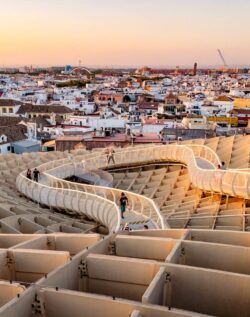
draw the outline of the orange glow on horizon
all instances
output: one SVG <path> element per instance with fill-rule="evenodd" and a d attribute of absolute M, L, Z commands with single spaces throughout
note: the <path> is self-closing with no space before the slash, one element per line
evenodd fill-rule
<path fill-rule="evenodd" d="M 22 65 L 26 64 L 41 65 L 52 65 L 77 64 L 79 59 L 87 66 L 92 65 L 145 65 L 160 66 L 193 65 L 195 60 L 200 65 L 221 64 L 216 51 L 218 46 L 225 54 L 229 64 L 245 64 L 249 62 L 248 57 L 250 53 L 250 42 L 246 40 L 248 36 L 247 13 L 250 6 L 246 0 L 239 0 L 243 6 L 228 5 L 225 13 L 226 0 L 221 0 L 220 5 L 207 0 L 202 4 L 197 0 L 177 0 L 175 4 L 168 0 L 157 0 L 153 1 L 145 0 L 135 0 L 133 5 L 120 0 L 102 0 L 88 0 L 84 1 L 76 0 L 47 0 L 34 2 L 30 0 L 9 0 L 7 4 L 2 4 L 2 16 L 0 22 L 0 65 Z"/>

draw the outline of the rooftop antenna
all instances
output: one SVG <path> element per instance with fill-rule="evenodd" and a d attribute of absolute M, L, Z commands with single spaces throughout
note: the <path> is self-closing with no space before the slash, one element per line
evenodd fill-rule
<path fill-rule="evenodd" d="M 220 49 L 217 49 L 219 55 L 223 63 L 223 66 L 226 68 L 228 68 L 228 66 L 224 57 Z"/>

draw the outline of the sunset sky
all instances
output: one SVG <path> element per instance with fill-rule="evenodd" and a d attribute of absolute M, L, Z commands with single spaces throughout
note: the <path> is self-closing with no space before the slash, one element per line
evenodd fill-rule
<path fill-rule="evenodd" d="M 192 65 L 196 61 L 201 65 L 221 65 L 216 49 L 220 47 L 229 65 L 250 65 L 249 15 L 250 9 L 250 0 L 83 0 L 1 0 L 0 32 L 0 66 L 29 65 L 54 65 L 77 64 L 80 59 L 85 66 L 177 66 Z"/>

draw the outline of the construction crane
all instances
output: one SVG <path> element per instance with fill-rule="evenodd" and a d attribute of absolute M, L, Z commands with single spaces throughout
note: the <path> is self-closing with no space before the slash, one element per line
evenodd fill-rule
<path fill-rule="evenodd" d="M 228 66 L 224 57 L 220 49 L 217 50 L 220 57 L 223 63 L 225 69 L 229 68 L 228 67 Z"/>

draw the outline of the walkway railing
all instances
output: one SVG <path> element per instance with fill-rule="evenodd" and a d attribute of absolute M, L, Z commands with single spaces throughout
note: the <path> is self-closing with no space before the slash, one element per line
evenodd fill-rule
<path fill-rule="evenodd" d="M 99 196 L 72 189 L 56 188 L 45 185 L 46 179 L 38 183 L 26 178 L 24 171 L 18 177 L 16 183 L 18 190 L 24 194 L 27 197 L 41 204 L 59 209 L 65 210 L 73 215 L 84 216 L 94 220 L 98 223 L 102 224 L 108 228 L 110 233 L 118 231 L 120 227 L 120 223 L 121 219 L 120 215 L 120 211 L 118 207 L 114 202 Z"/>
<path fill-rule="evenodd" d="M 62 179 L 63 171 L 58 168 L 56 171 L 50 171 L 44 174 L 47 176 L 50 181 L 50 186 L 57 188 L 72 189 L 88 193 L 102 197 L 111 201 L 118 205 L 122 192 L 125 193 L 128 199 L 128 210 L 135 213 L 139 215 L 140 214 L 152 220 L 156 224 L 155 227 L 166 228 L 163 218 L 160 213 L 159 207 L 155 204 L 153 200 L 141 195 L 136 194 L 132 192 L 108 187 L 96 186 L 71 182 Z M 69 166 L 63 166 L 63 169 L 67 168 Z M 71 167 L 72 171 L 74 169 L 73 164 Z"/>
<path fill-rule="evenodd" d="M 50 186 L 71 189 L 80 190 L 106 198 L 118 204 L 122 192 L 125 192 L 126 196 L 128 197 L 130 210 L 135 213 L 139 213 L 153 220 L 160 228 L 165 228 L 166 224 L 160 212 L 159 208 L 152 199 L 127 191 L 111 188 L 75 183 L 63 180 L 67 177 L 78 174 L 83 169 L 91 171 L 92 170 L 107 168 L 107 156 L 97 152 L 95 157 L 87 158 L 82 160 L 82 165 L 76 162 L 62 165 L 49 170 L 49 171 L 44 174 L 50 179 Z M 165 161 L 170 159 L 169 155 L 162 151 L 184 148 L 181 146 L 170 146 L 151 146 L 136 148 L 129 148 L 121 150 L 114 155 L 115 161 L 115 165 L 124 164 L 128 164 L 149 161 Z M 201 157 L 206 160 L 215 165 L 220 163 L 219 159 L 215 153 L 209 148 L 202 146 L 192 146 L 192 150 L 187 148 L 188 151 L 195 151 L 197 157 Z"/>
<path fill-rule="evenodd" d="M 115 155 L 116 165 L 122 164 L 123 161 L 127 164 L 135 163 L 139 164 L 145 162 L 159 162 L 170 161 L 183 163 L 187 166 L 191 180 L 194 186 L 206 191 L 213 192 L 250 199 L 250 174 L 248 171 L 234 170 L 226 170 L 218 169 L 217 166 L 222 164 L 216 153 L 206 146 L 198 145 L 166 145 L 164 146 L 158 146 L 150 148 L 129 150 L 130 151 L 120 152 Z M 100 157 L 102 158 L 96 157 L 90 161 L 85 162 L 86 166 L 91 169 L 94 165 L 97 168 L 102 168 L 106 165 L 104 156 Z M 197 163 L 197 159 L 201 159 L 204 160 L 204 166 L 202 169 Z M 206 169 L 206 161 L 209 162 Z"/>
<path fill-rule="evenodd" d="M 174 145 L 148 146 L 142 147 L 127 148 L 118 151 L 114 154 L 115 164 L 108 165 L 107 156 L 98 152 L 76 157 L 71 157 L 43 164 L 37 168 L 43 173 L 47 184 L 34 184 L 25 178 L 25 174 L 21 173 L 18 178 L 17 182 L 19 190 L 32 199 L 39 201 L 47 205 L 55 206 L 59 204 L 60 208 L 80 208 L 76 202 L 68 203 L 67 198 L 63 198 L 63 194 L 73 200 L 78 199 L 92 201 L 92 206 L 88 208 L 88 213 L 92 213 L 93 219 L 101 219 L 100 223 L 106 224 L 113 230 L 119 226 L 114 226 L 113 220 L 120 224 L 120 214 L 117 206 L 122 191 L 114 188 L 94 186 L 69 182 L 63 179 L 76 174 L 84 170 L 89 171 L 122 165 L 128 166 L 131 164 L 144 164 L 150 162 L 178 162 L 186 165 L 193 185 L 205 191 L 213 192 L 246 198 L 250 198 L 250 173 L 246 171 L 230 170 L 225 170 L 217 169 L 217 166 L 221 164 L 220 160 L 216 153 L 208 147 L 201 145 Z M 166 225 L 158 207 L 153 200 L 137 194 L 126 192 L 128 197 L 131 210 L 149 217 L 157 223 L 163 229 Z M 104 219 L 99 210 L 96 215 L 94 211 L 94 197 L 112 203 L 113 210 L 112 215 L 116 214 L 112 221 L 110 216 Z M 28 186 L 27 183 L 31 185 L 31 192 L 24 189 Z M 60 198 L 56 199 L 58 189 Z M 85 195 L 80 198 L 76 193 Z M 106 215 L 105 208 L 102 208 L 102 212 Z M 49 194 L 50 198 L 44 197 Z M 85 212 L 82 208 L 80 212 Z"/>
<path fill-rule="evenodd" d="M 136 148 L 129 148 L 114 154 L 115 162 L 115 166 L 120 165 L 138 164 L 148 162 L 162 162 L 166 161 L 179 162 L 184 164 L 187 166 L 191 180 L 194 186 L 206 191 L 235 196 L 243 198 L 250 199 L 250 171 L 243 171 L 235 169 L 224 170 L 216 168 L 220 165 L 221 167 L 221 162 L 217 154 L 211 148 L 201 145 L 165 145 L 161 146 L 155 146 L 136 149 Z M 93 169 L 104 168 L 108 166 L 106 156 L 100 154 L 93 158 L 83 160 L 83 167 L 89 170 Z M 199 159 L 203 160 L 202 168 L 196 161 Z"/>

